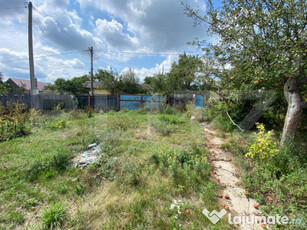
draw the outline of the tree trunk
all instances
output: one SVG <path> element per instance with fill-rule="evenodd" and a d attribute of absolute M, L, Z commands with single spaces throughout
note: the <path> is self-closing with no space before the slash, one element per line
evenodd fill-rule
<path fill-rule="evenodd" d="M 298 126 L 302 116 L 303 110 L 303 103 L 304 103 L 298 84 L 298 80 L 294 78 L 289 78 L 286 83 L 284 87 L 284 93 L 288 104 L 288 108 L 284 124 L 282 136 L 280 144 L 282 146 L 284 145 L 286 141 L 290 141 L 293 140 Z"/>

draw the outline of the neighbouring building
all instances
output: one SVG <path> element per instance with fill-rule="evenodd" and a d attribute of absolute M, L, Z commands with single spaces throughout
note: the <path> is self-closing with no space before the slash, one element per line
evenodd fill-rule
<path fill-rule="evenodd" d="M 98 95 L 111 95 L 111 91 L 110 90 L 105 88 L 106 87 L 103 87 L 101 82 L 97 82 L 95 81 L 93 82 L 93 86 L 94 96 L 95 94 Z M 88 81 L 85 83 L 86 87 L 89 91 L 90 93 L 91 87 L 91 81 Z"/>
<path fill-rule="evenodd" d="M 147 90 L 150 94 L 154 94 L 155 92 L 154 88 L 148 84 L 142 84 L 141 86 Z"/>
<path fill-rule="evenodd" d="M 30 93 L 31 91 L 31 84 L 30 80 L 20 79 L 14 78 L 10 78 L 6 81 L 6 85 L 9 86 L 11 94 L 12 93 Z M 39 92 L 41 92 L 44 90 L 45 84 L 41 82 L 36 81 L 36 85 Z"/>

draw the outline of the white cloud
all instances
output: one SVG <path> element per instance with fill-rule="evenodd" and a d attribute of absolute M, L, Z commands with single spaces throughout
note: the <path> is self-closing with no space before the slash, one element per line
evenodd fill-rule
<path fill-rule="evenodd" d="M 126 66 L 125 62 L 132 59 L 129 63 L 133 65 L 134 60 L 142 62 L 142 56 L 132 53 L 179 53 L 185 50 L 189 52 L 186 42 L 204 34 L 201 30 L 193 28 L 193 21 L 184 15 L 180 1 L 172 0 L 107 0 L 103 1 L 95 0 L 77 0 L 84 9 L 74 8 L 75 2 L 67 0 L 33 0 L 35 9 L 33 15 L 34 56 L 58 54 L 68 51 L 84 50 L 91 46 L 96 50 L 94 58 L 94 66 L 102 63 L 111 64 L 117 63 L 120 71 Z M 28 76 L 28 59 L 16 62 L 2 63 L 6 60 L 13 60 L 28 57 L 27 31 L 27 9 L 23 8 L 24 2 L 17 0 L 0 0 L 2 7 L 22 7 L 20 8 L 1 11 L 0 34 L 0 71 L 7 76 Z M 89 68 L 88 64 L 89 56 L 82 56 L 75 54 L 70 56 L 62 56 L 39 58 L 35 59 L 35 68 L 36 74 L 41 81 L 54 81 L 57 77 L 69 78 L 87 73 Z M 141 80 L 146 76 L 161 72 L 164 65 L 164 71 L 168 72 L 173 61 L 179 58 L 175 55 L 169 55 L 162 63 L 158 63 L 152 68 L 143 68 L 135 69 Z M 191 4 L 200 4 L 204 1 L 189 0 Z M 101 15 L 97 14 L 97 9 L 101 10 Z M 137 55 L 139 58 L 133 60 Z M 110 51 L 120 51 L 114 53 Z"/>
<path fill-rule="evenodd" d="M 105 42 L 113 49 L 120 50 L 127 49 L 128 46 L 130 50 L 134 50 L 139 47 L 139 40 L 135 37 L 133 37 L 128 34 L 124 33 L 123 29 L 124 29 L 123 25 L 117 21 L 113 19 L 110 21 L 105 20 L 107 19 L 97 19 L 95 25 L 96 23 L 96 31 L 98 35 L 102 37 Z"/>
<path fill-rule="evenodd" d="M 186 46 L 186 42 L 193 40 L 197 36 L 205 36 L 205 31 L 193 27 L 193 21 L 184 14 L 184 11 L 180 1 L 168 0 L 157 0 L 153 1 L 149 0 L 120 0 L 116 1 L 110 0 L 106 0 L 102 5 L 100 0 L 78 0 L 82 8 L 83 7 L 92 6 L 108 13 L 113 17 L 120 18 L 127 24 L 127 30 L 132 34 L 139 39 L 139 48 L 142 49 L 145 47 L 154 52 L 181 51 L 188 49 Z M 196 6 L 196 3 L 192 0 L 191 5 Z M 125 50 L 132 50 L 128 45 Z"/>
<path fill-rule="evenodd" d="M 96 48 L 103 48 L 103 43 L 101 39 L 97 37 L 91 32 L 81 27 L 83 20 L 78 14 L 76 10 L 68 11 L 67 10 L 69 2 L 68 0 L 63 1 L 57 0 L 46 0 L 43 5 L 37 7 L 40 14 L 40 19 L 36 21 L 37 27 L 40 33 L 40 36 L 59 46 L 62 50 L 81 50 L 86 48 L 92 46 Z"/>
<path fill-rule="evenodd" d="M 73 59 L 66 60 L 53 57 L 48 57 L 37 60 L 36 70 L 37 74 L 36 74 L 39 79 L 39 73 L 43 73 L 47 76 L 44 79 L 45 82 L 52 82 L 58 78 L 70 79 L 73 77 L 77 76 L 81 76 L 87 73 L 85 69 L 85 64 L 78 59 L 75 58 Z M 48 69 L 49 71 L 47 72 L 44 70 Z"/>
<path fill-rule="evenodd" d="M 5 73 L 11 71 L 17 72 L 18 73 L 22 73 L 24 74 L 28 72 L 28 66 L 27 57 L 28 57 L 27 53 L 23 52 L 12 51 L 12 50 L 5 48 L 0 48 L 0 66 L 1 70 L 0 72 Z M 9 62 L 7 61 L 14 60 L 20 60 L 18 59 L 24 59 L 22 60 L 13 62 Z"/>
<path fill-rule="evenodd" d="M 148 76 L 152 76 L 156 74 L 162 73 L 162 72 L 166 73 L 170 71 L 172 63 L 178 61 L 178 56 L 176 55 L 168 55 L 165 60 L 160 63 L 161 64 L 156 64 L 156 66 L 152 68 L 132 68 L 132 69 L 140 79 L 141 84 L 143 82 L 145 77 Z M 128 71 L 129 69 L 130 68 L 126 67 L 119 73 L 122 74 Z"/>
<path fill-rule="evenodd" d="M 3 10 L 1 10 L 1 19 L 0 24 L 9 25 L 10 25 L 17 21 L 18 22 L 26 21 L 27 17 L 27 10 L 25 7 L 24 1 L 16 0 L 0 0 L 0 5 Z"/>

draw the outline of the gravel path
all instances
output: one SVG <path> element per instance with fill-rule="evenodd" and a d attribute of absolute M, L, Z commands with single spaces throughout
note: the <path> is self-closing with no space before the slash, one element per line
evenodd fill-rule
<path fill-rule="evenodd" d="M 222 149 L 221 145 L 225 143 L 225 140 L 217 136 L 216 131 L 209 126 L 204 126 L 204 132 L 207 146 L 210 151 L 210 158 L 211 164 L 214 168 L 213 176 L 221 185 L 223 189 L 220 194 L 224 196 L 220 200 L 221 203 L 229 213 L 230 211 L 233 219 L 233 216 L 261 216 L 261 212 L 253 206 L 258 203 L 253 199 L 252 199 L 245 195 L 246 191 L 240 183 L 241 179 L 241 172 L 235 165 L 232 161 L 232 154 Z M 238 226 L 237 225 L 238 229 L 247 230 L 262 230 L 261 224 L 257 224 L 255 225 Z M 229 195 L 229 199 L 225 199 L 225 195 Z"/>

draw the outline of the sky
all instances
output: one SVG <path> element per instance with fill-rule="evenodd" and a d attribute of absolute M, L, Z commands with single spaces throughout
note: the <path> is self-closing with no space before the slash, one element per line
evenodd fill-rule
<path fill-rule="evenodd" d="M 90 71 L 90 55 L 88 48 L 92 46 L 94 50 L 94 71 L 99 68 L 108 69 L 112 66 L 112 70 L 122 74 L 130 68 L 139 76 L 141 83 L 146 76 L 151 76 L 162 71 L 169 72 L 172 63 L 178 60 L 178 55 L 184 52 L 191 53 L 200 53 L 195 47 L 186 45 L 188 41 L 193 41 L 196 37 L 214 40 L 206 35 L 204 28 L 193 27 L 193 20 L 184 14 L 184 8 L 179 0 L 37 0 L 33 0 L 33 36 L 35 75 L 38 81 L 51 83 L 58 78 L 68 79 L 86 74 Z M 29 79 L 28 42 L 28 10 L 25 6 L 24 0 L 0 0 L 0 69 L 5 79 L 12 77 L 16 78 Z M 195 8 L 199 7 L 201 13 L 206 11 L 205 0 L 183 0 Z"/>

